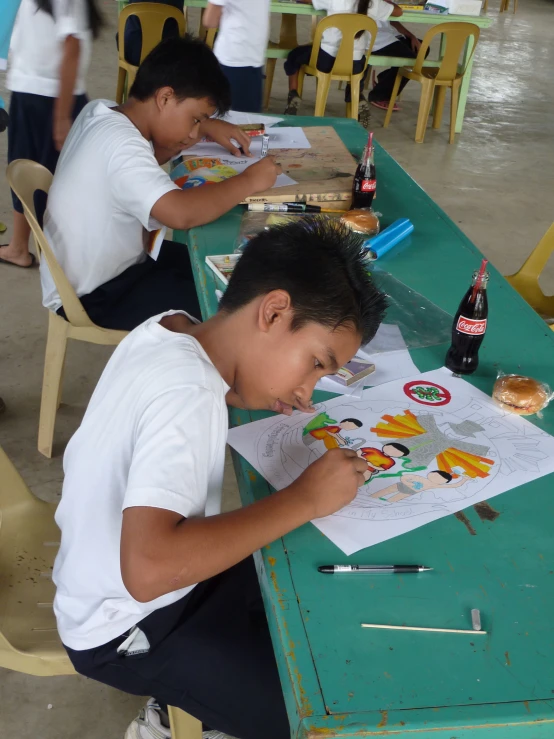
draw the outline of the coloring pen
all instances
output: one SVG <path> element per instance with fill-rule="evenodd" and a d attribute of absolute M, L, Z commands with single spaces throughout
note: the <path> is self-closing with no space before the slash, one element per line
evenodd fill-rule
<path fill-rule="evenodd" d="M 434 568 L 427 567 L 422 565 L 326 565 L 317 567 L 320 573 L 330 574 L 360 572 L 371 573 L 388 573 L 393 574 L 416 573 L 430 571 Z"/>
<path fill-rule="evenodd" d="M 278 212 L 301 213 L 343 213 L 346 211 L 324 208 L 322 206 L 298 202 L 299 203 L 248 203 L 248 211 L 263 212 Z"/>

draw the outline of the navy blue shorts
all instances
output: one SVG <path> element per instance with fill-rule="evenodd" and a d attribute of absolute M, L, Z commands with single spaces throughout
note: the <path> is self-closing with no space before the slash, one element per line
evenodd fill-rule
<path fill-rule="evenodd" d="M 284 64 L 284 69 L 287 76 L 291 76 L 299 71 L 301 66 L 309 64 L 312 50 L 312 44 L 300 46 L 290 51 Z M 329 73 L 332 71 L 336 58 L 326 52 L 320 48 L 318 55 L 316 66 L 318 70 L 325 73 Z M 359 73 L 363 70 L 365 62 L 365 56 L 358 60 L 353 60 L 353 74 Z"/>
<path fill-rule="evenodd" d="M 53 117 L 55 98 L 28 93 L 12 92 L 9 114 L 8 135 L 8 163 L 18 159 L 30 159 L 43 165 L 53 173 L 57 164 L 59 153 L 55 147 L 53 139 Z M 84 94 L 75 97 L 75 102 L 72 116 L 74 120 L 88 102 L 88 98 Z M 20 201 L 12 191 L 13 208 L 19 213 L 23 213 L 23 208 Z"/>
<path fill-rule="evenodd" d="M 224 65 L 220 65 L 222 70 L 230 84 L 232 101 L 231 106 L 233 110 L 254 113 L 261 113 L 262 109 L 263 85 L 263 68 L 250 66 L 240 67 L 232 67 Z"/>

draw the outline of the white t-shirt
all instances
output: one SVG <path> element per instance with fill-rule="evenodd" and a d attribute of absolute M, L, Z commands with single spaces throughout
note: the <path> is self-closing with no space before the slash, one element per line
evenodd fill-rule
<path fill-rule="evenodd" d="M 120 568 L 120 542 L 123 510 L 130 507 L 144 506 L 166 509 L 190 519 L 218 514 L 220 510 L 228 416 L 225 400 L 228 387 L 199 343 L 192 337 L 164 329 L 158 321 L 171 311 L 149 319 L 130 333 L 116 349 L 100 378 L 81 425 L 68 444 L 64 457 L 64 481 L 61 501 L 56 512 L 56 521 L 61 530 L 61 546 L 54 565 L 53 578 L 57 588 L 54 604 L 59 633 L 64 644 L 77 651 L 97 647 L 124 633 L 153 611 L 177 601 L 195 586 L 190 586 L 167 594 L 145 604 L 134 600 L 124 586 Z"/>
<path fill-rule="evenodd" d="M 214 47 L 214 52 L 218 60 L 222 65 L 234 67 L 260 67 L 264 65 L 269 33 L 270 0 L 209 0 L 210 4 L 222 6 L 222 13 L 219 30 Z"/>
<path fill-rule="evenodd" d="M 90 61 L 92 37 L 89 28 L 86 0 L 52 0 L 53 16 L 37 8 L 35 0 L 22 0 L 16 19 L 11 39 L 8 71 L 6 85 L 10 91 L 29 93 L 50 97 L 57 97 L 59 90 L 60 71 L 63 49 L 63 43 L 68 36 L 75 36 L 80 41 L 78 71 L 74 91 L 76 95 L 85 93 L 85 79 Z"/>
<path fill-rule="evenodd" d="M 120 274 L 129 267 L 145 260 L 143 228 L 152 231 L 162 226 L 150 216 L 152 207 L 166 193 L 178 188 L 156 161 L 152 146 L 126 116 L 111 109 L 115 104 L 108 101 L 96 100 L 87 104 L 74 123 L 63 148 L 49 194 L 44 223 L 44 232 L 62 269 L 79 297 L 87 294 Z M 62 305 L 45 259 L 40 266 L 44 306 L 55 311 Z"/>
<path fill-rule="evenodd" d="M 356 13 L 358 5 L 358 0 L 312 0 L 313 7 L 318 10 L 327 10 L 327 16 L 342 13 Z M 367 12 L 367 16 L 377 21 L 386 21 L 391 16 L 394 6 L 384 0 L 370 0 L 370 6 Z M 342 36 L 339 30 L 335 28 L 329 28 L 323 34 L 321 48 L 333 57 L 337 55 Z M 354 60 L 358 60 L 363 57 L 369 45 L 369 35 L 366 31 L 360 38 L 354 40 Z"/>

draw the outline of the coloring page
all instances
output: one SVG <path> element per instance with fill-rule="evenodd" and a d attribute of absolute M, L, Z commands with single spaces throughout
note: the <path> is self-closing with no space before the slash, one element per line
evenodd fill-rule
<path fill-rule="evenodd" d="M 314 525 L 347 554 L 386 540 L 514 488 L 554 471 L 554 438 L 521 417 L 506 413 L 496 406 L 490 397 L 443 369 L 364 390 L 361 400 L 344 395 L 317 405 L 315 414 L 294 413 L 291 417 L 277 416 L 233 429 L 229 433 L 228 442 L 277 490 L 288 486 L 314 461 L 331 448 L 351 448 L 368 463 L 365 481 L 352 503 L 331 516 L 313 521 Z"/>

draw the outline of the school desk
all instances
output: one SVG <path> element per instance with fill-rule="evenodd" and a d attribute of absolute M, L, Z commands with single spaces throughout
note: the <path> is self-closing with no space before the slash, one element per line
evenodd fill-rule
<path fill-rule="evenodd" d="M 281 1 L 271 3 L 271 13 L 282 13 L 282 20 L 279 43 L 271 43 L 266 53 L 267 59 L 285 59 L 291 49 L 298 46 L 296 27 L 296 15 L 321 16 L 325 16 L 325 11 L 316 11 L 311 4 Z M 485 16 L 469 16 L 432 14 L 422 11 L 404 11 L 401 20 L 404 24 L 415 23 L 429 26 L 447 22 L 466 22 L 473 23 L 481 28 L 487 28 L 493 23 L 492 18 Z M 469 61 L 460 90 L 459 104 L 456 122 L 456 132 L 461 133 L 475 55 Z M 406 59 L 402 58 L 379 55 L 371 55 L 369 59 L 369 65 L 373 67 L 397 67 L 406 65 Z M 185 12 L 187 8 L 205 8 L 208 0 L 184 0 Z M 472 38 L 465 48 L 463 58 L 460 63 L 462 69 L 473 48 Z"/>
<path fill-rule="evenodd" d="M 549 476 L 491 499 L 489 512 L 470 508 L 458 517 L 451 515 L 347 558 L 310 523 L 264 548 L 257 556 L 257 566 L 294 739 L 391 736 L 403 739 L 546 739 L 554 737 L 554 539 L 552 535 L 554 476 Z M 453 314 L 481 258 L 481 253 L 419 186 L 377 143 L 376 158 L 378 185 L 375 207 L 383 213 L 383 226 L 403 216 L 416 226 L 412 236 L 379 261 L 382 267 Z M 506 372 L 521 371 L 554 384 L 554 335 L 491 265 L 489 326 L 481 351 L 481 369 L 468 380 L 489 394 L 499 366 Z M 216 279 L 205 263 L 205 255 L 232 253 L 244 208 L 239 206 L 213 224 L 191 230 L 187 236 L 203 317 L 207 318 L 217 310 Z M 317 565 L 347 563 L 422 563 L 436 569 L 422 575 L 340 576 L 318 574 Z M 359 627 L 372 614 L 373 622 L 471 629 L 471 608 L 479 608 L 486 636 L 370 630 Z M 268 484 L 236 453 L 233 458 L 242 501 L 246 505 L 268 494 Z M 368 135 L 364 129 L 351 119 L 327 118 L 354 156 L 360 156 Z M 411 352 L 421 372 L 442 366 L 446 350 L 445 345 Z M 264 417 L 265 413 L 231 410 L 232 423 L 239 424 Z M 535 423 L 554 435 L 554 409 L 552 405 Z M 319 118 L 295 117 L 287 120 L 301 126 L 320 126 Z M 185 234 L 176 232 L 174 237 L 185 243 Z M 316 401 L 330 396 L 316 392 Z"/>

